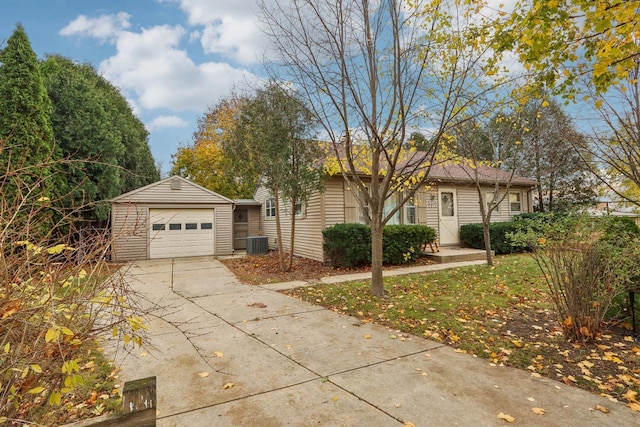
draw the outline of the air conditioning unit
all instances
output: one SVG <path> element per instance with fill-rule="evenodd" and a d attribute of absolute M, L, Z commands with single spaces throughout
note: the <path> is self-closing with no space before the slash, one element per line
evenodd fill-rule
<path fill-rule="evenodd" d="M 260 254 L 264 254 L 268 252 L 268 236 L 247 236 L 247 242 L 246 249 L 247 255 Z"/>

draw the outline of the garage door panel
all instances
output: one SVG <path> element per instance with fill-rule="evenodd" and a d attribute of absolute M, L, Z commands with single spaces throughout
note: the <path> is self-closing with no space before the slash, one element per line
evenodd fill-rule
<path fill-rule="evenodd" d="M 214 255 L 214 209 L 150 209 L 150 258 L 162 258 L 209 255 Z"/>

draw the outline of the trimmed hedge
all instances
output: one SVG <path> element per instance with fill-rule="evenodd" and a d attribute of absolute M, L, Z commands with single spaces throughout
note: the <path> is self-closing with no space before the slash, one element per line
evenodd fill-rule
<path fill-rule="evenodd" d="M 359 224 L 348 224 L 340 223 L 328 228 L 323 231 L 323 249 L 328 260 L 333 267 L 356 267 L 370 263 L 371 255 L 371 234 L 369 225 Z"/>
<path fill-rule="evenodd" d="M 514 245 L 511 239 L 508 235 L 518 232 L 524 226 L 527 221 L 512 221 L 508 222 L 499 222 L 491 223 L 489 228 L 491 243 L 491 248 L 497 254 L 508 254 L 522 251 L 523 249 Z M 484 245 L 483 228 L 482 224 L 476 223 L 471 224 L 465 224 L 460 227 L 460 237 L 462 242 L 467 246 L 478 249 L 485 249 Z"/>
<path fill-rule="evenodd" d="M 422 255 L 422 246 L 426 244 L 434 242 L 436 238 L 436 234 L 434 229 L 430 227 L 421 225 L 389 225 L 384 227 L 383 242 L 383 264 L 402 264 L 415 261 Z"/>
<path fill-rule="evenodd" d="M 337 224 L 323 231 L 324 242 L 323 247 L 327 260 L 335 267 L 355 267 L 371 263 L 371 234 L 369 225 L 357 224 Z M 402 264 L 412 262 L 422 255 L 422 246 L 435 241 L 436 233 L 433 228 L 421 225 L 390 225 L 385 227 L 383 237 L 383 264 Z"/>

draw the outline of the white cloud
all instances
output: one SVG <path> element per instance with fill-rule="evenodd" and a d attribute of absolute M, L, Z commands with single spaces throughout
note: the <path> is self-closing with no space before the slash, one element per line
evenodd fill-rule
<path fill-rule="evenodd" d="M 102 41 L 114 41 L 122 31 L 130 27 L 130 15 L 124 12 L 113 15 L 103 15 L 97 18 L 92 18 L 82 15 L 79 16 L 59 31 L 59 34 L 63 36 L 77 36 L 92 37 Z"/>
<path fill-rule="evenodd" d="M 150 122 L 146 126 L 149 131 L 157 130 L 163 128 L 175 128 L 186 127 L 190 124 L 185 120 L 177 116 L 173 115 L 171 116 L 159 116 L 154 119 Z"/>
<path fill-rule="evenodd" d="M 224 16 L 220 23 L 207 25 L 202 35 L 201 42 L 205 53 L 210 53 L 226 55 L 244 64 L 250 64 L 258 61 L 265 46 L 264 42 L 260 40 L 260 33 L 255 22 L 251 19 L 238 19 L 234 17 Z"/>
<path fill-rule="evenodd" d="M 204 25 L 204 30 L 201 34 L 201 43 L 205 53 L 222 55 L 244 64 L 253 64 L 259 60 L 265 48 L 265 39 L 258 29 L 258 8 L 256 0 L 237 0 L 233 1 L 223 0 L 167 0 L 178 3 L 187 16 L 189 24 L 193 26 Z"/>
<path fill-rule="evenodd" d="M 122 32 L 119 36 L 116 45 L 118 53 L 100 63 L 100 69 L 108 79 L 125 91 L 129 97 L 134 99 L 136 105 L 144 109 L 166 108 L 175 111 L 189 110 L 199 112 L 204 111 L 206 107 L 226 95 L 234 85 L 243 85 L 256 78 L 244 70 L 234 68 L 228 64 L 209 62 L 197 64 L 188 56 L 186 51 L 179 48 L 181 40 L 188 34 L 182 27 L 164 25 L 142 30 L 140 33 Z"/>

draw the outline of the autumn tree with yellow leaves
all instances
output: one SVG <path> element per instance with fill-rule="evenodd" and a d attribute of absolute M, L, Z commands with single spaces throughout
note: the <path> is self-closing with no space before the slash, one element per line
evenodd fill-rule
<path fill-rule="evenodd" d="M 539 82 L 552 90 L 562 93 L 573 100 L 581 76 L 589 76 L 593 88 L 599 93 L 604 93 L 614 82 L 627 78 L 636 65 L 640 52 L 640 1 L 580 0 L 519 0 L 503 29 L 501 37 L 502 49 L 514 51 L 527 69 L 537 74 Z"/>
<path fill-rule="evenodd" d="M 252 161 L 246 162 L 238 162 L 232 157 L 237 143 L 235 136 L 236 127 L 242 105 L 247 99 L 232 94 L 228 97 L 223 99 L 211 107 L 198 119 L 198 126 L 193 135 L 193 144 L 179 147 L 176 153 L 172 155 L 172 166 L 171 173 L 187 178 L 197 184 L 231 198 L 251 198 L 256 187 L 260 172 Z"/>

